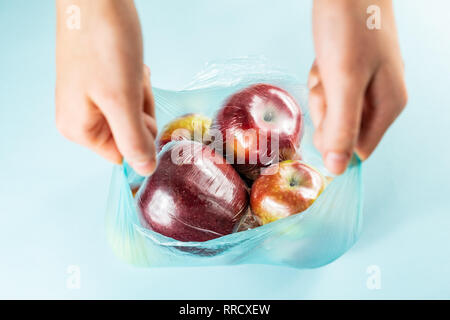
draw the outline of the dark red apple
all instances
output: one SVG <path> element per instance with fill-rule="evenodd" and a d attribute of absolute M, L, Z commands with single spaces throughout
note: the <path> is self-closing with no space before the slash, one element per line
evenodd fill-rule
<path fill-rule="evenodd" d="M 294 159 L 298 159 L 297 149 L 300 143 L 302 131 L 302 116 L 300 107 L 292 96 L 284 90 L 275 86 L 267 84 L 255 84 L 232 95 L 218 112 L 213 123 L 212 128 L 220 131 L 223 141 L 225 154 L 228 161 L 232 162 L 237 171 L 253 181 L 260 174 L 260 168 L 268 166 L 279 161 Z M 274 140 L 278 138 L 278 146 Z"/>
<path fill-rule="evenodd" d="M 136 197 L 138 210 L 143 226 L 164 235 L 180 241 L 205 241 L 232 233 L 236 225 L 248 208 L 248 194 L 245 184 L 233 167 L 224 160 L 223 156 L 208 146 L 198 142 L 183 140 L 185 141 L 171 141 L 158 156 L 158 162 L 155 172 L 145 180 Z"/>
<path fill-rule="evenodd" d="M 304 211 L 314 202 L 324 189 L 328 183 L 325 177 L 317 170 L 303 162 L 289 160 L 273 165 L 275 173 L 266 175 L 259 176 L 252 186 L 251 193 L 251 209 L 254 215 L 257 216 L 262 224 L 266 224 L 285 217 Z M 271 171 L 272 168 L 266 169 Z"/>

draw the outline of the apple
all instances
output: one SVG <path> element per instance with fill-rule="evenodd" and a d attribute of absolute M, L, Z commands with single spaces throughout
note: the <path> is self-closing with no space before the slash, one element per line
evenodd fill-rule
<path fill-rule="evenodd" d="M 259 218 L 262 224 L 266 224 L 274 221 L 306 210 L 319 196 L 326 186 L 326 178 L 317 170 L 303 162 L 298 160 L 286 160 L 267 169 L 273 169 L 274 173 L 266 175 L 260 175 L 252 185 L 250 200 L 251 207 L 253 214 Z"/>
<path fill-rule="evenodd" d="M 173 140 L 194 140 L 202 143 L 204 138 L 207 134 L 211 125 L 212 120 L 205 116 L 200 114 L 190 113 L 191 114 L 186 114 L 175 119 L 164 126 L 156 142 L 158 152 L 161 151 L 165 144 L 166 144 Z"/>
<path fill-rule="evenodd" d="M 218 153 L 211 147 L 195 141 L 182 140 L 170 142 L 159 154 L 157 166 L 155 172 L 145 180 L 136 197 L 138 213 L 143 226 L 164 235 L 180 241 L 207 241 L 233 232 L 236 225 L 247 210 L 249 196 L 244 182 L 231 165 L 226 162 L 222 155 Z"/>
<path fill-rule="evenodd" d="M 254 84 L 230 96 L 218 112 L 211 127 L 220 132 L 223 140 L 223 149 L 229 162 L 233 164 L 237 171 L 251 180 L 255 180 L 260 173 L 261 168 L 283 160 L 298 159 L 298 148 L 300 143 L 303 127 L 301 109 L 293 97 L 283 89 L 269 84 Z M 278 146 L 274 143 L 274 151 L 271 144 L 278 138 Z"/>

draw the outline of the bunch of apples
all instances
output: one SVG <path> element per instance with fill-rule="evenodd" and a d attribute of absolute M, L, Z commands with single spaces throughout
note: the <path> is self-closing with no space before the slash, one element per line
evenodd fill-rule
<path fill-rule="evenodd" d="M 176 118 L 164 127 L 157 140 L 158 162 L 155 172 L 144 181 L 135 198 L 142 226 L 179 241 L 206 241 L 251 227 L 256 227 L 306 210 L 317 198 L 325 188 L 326 180 L 317 170 L 302 161 L 299 152 L 303 128 L 302 111 L 294 98 L 285 90 L 269 84 L 254 84 L 230 96 L 212 119 L 199 114 L 189 114 Z"/>

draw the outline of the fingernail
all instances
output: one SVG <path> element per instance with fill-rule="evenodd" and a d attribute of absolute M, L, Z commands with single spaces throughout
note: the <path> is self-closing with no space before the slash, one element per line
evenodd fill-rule
<path fill-rule="evenodd" d="M 143 176 L 147 176 L 152 174 L 154 171 L 156 167 L 156 160 L 154 159 L 152 159 L 144 162 L 140 162 L 132 163 L 131 165 L 136 172 Z"/>
<path fill-rule="evenodd" d="M 328 170 L 335 174 L 340 174 L 344 172 L 348 164 L 350 157 L 348 153 L 347 153 L 328 152 L 325 158 L 325 164 Z"/>
<path fill-rule="evenodd" d="M 318 98 L 317 95 L 311 95 L 310 94 L 309 99 L 310 110 L 312 110 L 310 113 L 311 119 L 315 128 L 318 128 L 320 125 L 323 119 L 323 114 L 319 114 L 319 112 L 318 111 L 314 112 L 313 108 L 314 108 L 321 102 L 317 101 L 319 100 L 319 96 Z"/>

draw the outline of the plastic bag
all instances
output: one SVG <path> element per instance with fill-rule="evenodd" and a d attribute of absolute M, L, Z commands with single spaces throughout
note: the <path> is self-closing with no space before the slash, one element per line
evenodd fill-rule
<path fill-rule="evenodd" d="M 117 256 L 134 265 L 148 267 L 228 265 L 243 264 L 260 264 L 283 265 L 299 268 L 310 268 L 322 266 L 331 262 L 347 251 L 356 241 L 361 230 L 362 214 L 362 183 L 360 159 L 354 156 L 347 170 L 344 174 L 334 178 L 313 204 L 305 211 L 250 230 L 238 232 L 203 242 L 182 242 L 162 235 L 143 226 L 138 216 L 132 191 L 143 182 L 145 178 L 139 176 L 126 164 L 114 167 L 108 201 L 106 225 L 108 240 Z M 189 113 L 199 113 L 213 118 L 219 108 L 227 97 L 241 89 L 255 83 L 265 83 L 275 85 L 289 92 L 302 108 L 304 130 L 300 148 L 303 161 L 313 166 L 325 175 L 330 176 L 323 164 L 321 156 L 313 145 L 312 138 L 314 130 L 308 113 L 307 102 L 307 90 L 296 78 L 269 66 L 264 59 L 250 59 L 246 58 L 208 64 L 203 72 L 199 73 L 187 87 L 180 91 L 171 91 L 154 88 L 156 107 L 156 115 L 159 128 L 176 117 Z"/>

